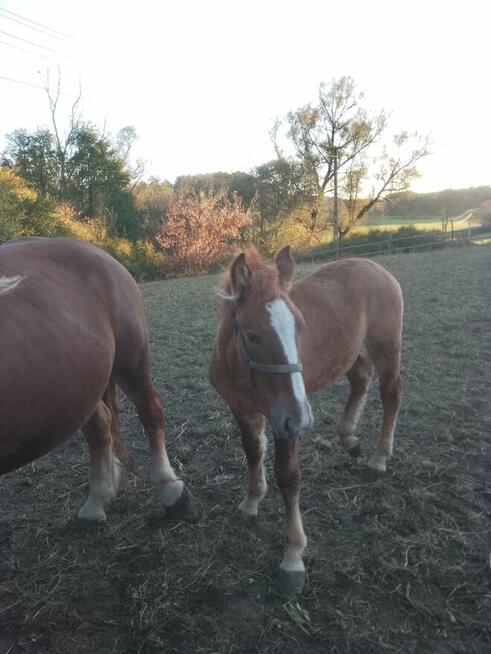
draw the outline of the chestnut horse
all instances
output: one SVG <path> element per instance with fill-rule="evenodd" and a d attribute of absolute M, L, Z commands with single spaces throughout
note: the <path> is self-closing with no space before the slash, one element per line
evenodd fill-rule
<path fill-rule="evenodd" d="M 266 263 L 253 247 L 237 256 L 224 276 L 219 294 L 222 300 L 221 321 L 210 364 L 210 381 L 229 406 L 239 425 L 248 465 L 248 490 L 239 508 L 246 514 L 255 515 L 267 488 L 263 463 L 266 448 L 265 419 L 269 419 L 274 437 L 276 479 L 285 504 L 286 516 L 286 547 L 280 567 L 280 582 L 293 592 L 302 589 L 305 571 L 302 556 L 306 543 L 299 506 L 300 474 L 298 461 L 299 435 L 313 425 L 313 419 L 307 394 L 333 384 L 341 375 L 347 375 L 352 390 L 337 427 L 341 445 L 355 458 L 362 452 L 354 431 L 375 368 L 379 376 L 383 413 L 383 427 L 369 466 L 377 471 L 386 471 L 386 461 L 392 454 L 394 430 L 400 403 L 400 360 L 403 304 L 400 286 L 391 274 L 374 261 L 363 259 L 346 259 L 321 266 L 312 274 L 292 284 L 295 263 L 287 246 L 277 256 L 274 264 Z"/>
<path fill-rule="evenodd" d="M 88 443 L 90 455 L 90 481 L 88 498 L 78 513 L 81 519 L 106 521 L 105 507 L 116 493 L 119 474 L 119 460 L 127 453 L 119 431 L 117 383 L 135 405 L 149 438 L 152 477 L 164 506 L 176 510 L 184 510 L 188 499 L 187 491 L 172 469 L 166 453 L 162 404 L 151 378 L 148 337 L 142 299 L 138 287 L 126 269 L 106 253 L 91 245 L 68 239 L 31 238 L 11 241 L 0 245 L 0 475 L 13 470 L 53 449 L 81 429 Z"/>

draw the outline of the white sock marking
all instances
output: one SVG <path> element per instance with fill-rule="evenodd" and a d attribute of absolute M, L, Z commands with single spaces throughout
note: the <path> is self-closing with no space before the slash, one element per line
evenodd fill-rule
<path fill-rule="evenodd" d="M 89 494 L 88 498 L 78 513 L 78 517 L 87 520 L 105 522 L 107 518 L 104 508 L 114 496 L 114 492 L 112 484 L 112 480 L 104 479 L 90 479 Z"/>
<path fill-rule="evenodd" d="M 343 447 L 346 451 L 349 451 L 353 449 L 359 443 L 359 439 L 353 435 L 349 435 L 341 438 L 341 443 Z"/>
<path fill-rule="evenodd" d="M 302 553 L 298 553 L 300 552 L 291 546 L 289 546 L 286 552 L 283 560 L 280 565 L 280 569 L 286 572 L 292 573 L 293 572 L 305 572 L 305 567 L 302 558 Z"/>
<path fill-rule="evenodd" d="M 92 521 L 102 522 L 106 522 L 107 518 L 105 511 L 103 507 L 102 503 L 89 497 L 79 511 L 78 516 L 81 519 Z"/>
<path fill-rule="evenodd" d="M 259 498 L 251 498 L 248 496 L 246 496 L 239 505 L 239 510 L 243 513 L 249 516 L 256 516 L 258 513 Z"/>
<path fill-rule="evenodd" d="M 163 483 L 165 484 L 171 481 L 175 481 L 177 477 L 168 459 L 167 453 L 164 453 L 164 456 L 161 458 L 156 458 L 152 459 L 151 466 L 151 478 L 154 483 Z"/>
<path fill-rule="evenodd" d="M 115 495 L 118 490 L 120 481 L 122 465 L 121 462 L 116 455 L 113 454 L 113 491 Z"/>
<path fill-rule="evenodd" d="M 386 457 L 377 453 L 374 453 L 369 462 L 368 465 L 371 469 L 381 472 L 386 472 Z"/>
<path fill-rule="evenodd" d="M 164 485 L 161 489 L 159 494 L 162 502 L 166 507 L 172 507 L 177 501 L 180 497 L 183 491 L 184 485 L 181 480 L 175 480 L 177 481 L 172 481 Z"/>

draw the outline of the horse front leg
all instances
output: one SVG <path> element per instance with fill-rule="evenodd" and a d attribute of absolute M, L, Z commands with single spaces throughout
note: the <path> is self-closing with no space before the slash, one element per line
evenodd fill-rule
<path fill-rule="evenodd" d="M 299 440 L 295 439 L 275 439 L 275 472 L 278 485 L 285 504 L 286 522 L 286 545 L 283 559 L 280 565 L 280 591 L 289 595 L 300 592 L 303 588 L 305 577 L 305 568 L 302 558 L 307 541 L 303 529 L 302 521 L 299 504 L 301 475 L 298 459 Z"/>
<path fill-rule="evenodd" d="M 248 468 L 248 487 L 245 497 L 238 508 L 247 515 L 252 516 L 257 515 L 258 509 L 258 505 L 265 495 L 267 490 L 267 485 L 264 467 L 264 459 L 266 451 L 265 418 L 262 414 L 244 414 L 240 415 L 233 413 L 241 430 L 242 443 L 244 451 L 246 455 Z"/>

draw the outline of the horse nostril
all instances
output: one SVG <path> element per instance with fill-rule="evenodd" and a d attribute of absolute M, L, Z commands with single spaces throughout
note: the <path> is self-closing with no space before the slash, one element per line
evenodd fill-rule
<path fill-rule="evenodd" d="M 295 436 L 299 430 L 301 422 L 298 418 L 292 417 L 290 416 L 285 419 L 284 427 L 286 433 L 290 436 Z"/>

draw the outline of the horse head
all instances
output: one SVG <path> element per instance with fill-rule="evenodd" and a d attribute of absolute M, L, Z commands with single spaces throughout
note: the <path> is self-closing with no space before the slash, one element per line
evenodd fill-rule
<path fill-rule="evenodd" d="M 289 289 L 293 278 L 295 265 L 288 245 L 278 253 L 274 264 L 267 264 L 253 247 L 235 257 L 229 269 L 227 286 L 228 294 L 223 293 L 221 297 L 234 303 L 231 317 L 234 324 L 236 348 L 240 365 L 249 369 L 256 390 L 268 408 L 268 417 L 276 438 L 294 438 L 312 425 L 313 421 L 310 405 L 306 395 L 299 352 L 299 337 L 305 324 L 302 314 L 289 297 Z"/>

